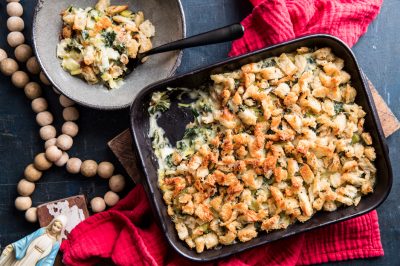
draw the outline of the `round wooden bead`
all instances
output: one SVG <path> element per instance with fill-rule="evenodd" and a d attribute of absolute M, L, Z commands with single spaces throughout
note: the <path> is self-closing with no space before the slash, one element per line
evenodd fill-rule
<path fill-rule="evenodd" d="M 75 121 L 79 119 L 79 113 L 77 109 L 75 107 L 71 106 L 71 107 L 64 108 L 63 113 L 63 117 L 65 121 Z"/>
<path fill-rule="evenodd" d="M 19 17 L 23 15 L 23 9 L 22 5 L 18 2 L 9 2 L 11 3 L 7 4 L 6 11 L 7 9 L 7 14 L 10 16 L 17 16 Z"/>
<path fill-rule="evenodd" d="M 18 31 L 13 31 L 15 32 L 10 32 L 7 36 L 7 43 L 8 43 L 10 47 L 16 47 L 24 43 L 25 42 L 25 38 L 23 34 L 22 33 Z"/>
<path fill-rule="evenodd" d="M 65 152 L 63 152 L 61 158 L 54 163 L 55 165 L 59 167 L 63 167 L 65 164 L 66 166 L 66 164 L 69 159 L 69 155 Z"/>
<path fill-rule="evenodd" d="M 33 100 L 31 104 L 32 109 L 35 113 L 39 113 L 47 110 L 48 106 L 48 104 L 45 98 L 40 97 Z"/>
<path fill-rule="evenodd" d="M 20 44 L 22 45 L 17 46 L 14 52 L 15 58 L 20 62 L 25 62 L 30 58 L 32 57 L 32 49 L 29 45 L 25 44 Z"/>
<path fill-rule="evenodd" d="M 50 112 L 46 111 L 44 111 L 37 114 L 36 119 L 37 122 L 40 126 L 44 126 L 49 125 L 53 123 L 53 116 Z"/>
<path fill-rule="evenodd" d="M 25 168 L 24 172 L 24 176 L 28 181 L 35 182 L 39 180 L 42 176 L 42 172 L 36 169 L 34 165 L 35 164 L 30 164 Z"/>
<path fill-rule="evenodd" d="M 34 161 L 34 167 L 39 170 L 43 171 L 47 170 L 52 167 L 52 162 L 49 161 L 46 157 L 45 153 L 39 153 L 39 154 L 35 156 Z"/>
<path fill-rule="evenodd" d="M 4 58 L 0 63 L 0 69 L 2 73 L 6 76 L 10 76 L 16 72 L 19 68 L 18 64 L 14 59 L 10 58 Z"/>
<path fill-rule="evenodd" d="M 62 157 L 62 151 L 55 146 L 51 146 L 46 149 L 45 154 L 47 159 L 52 162 L 56 162 L 58 160 Z"/>
<path fill-rule="evenodd" d="M 31 73 L 36 75 L 40 73 L 41 69 L 36 57 L 35 56 L 31 56 L 33 57 L 29 58 L 26 64 L 27 70 Z"/>
<path fill-rule="evenodd" d="M 111 207 L 117 204 L 120 198 L 119 197 L 117 193 L 116 195 L 116 193 L 112 191 L 108 191 L 104 196 L 104 200 L 107 206 Z"/>
<path fill-rule="evenodd" d="M 37 98 L 41 96 L 42 92 L 42 90 L 39 84 L 35 82 L 30 82 L 24 87 L 24 91 L 27 98 L 32 100 Z"/>
<path fill-rule="evenodd" d="M 46 85 L 47 86 L 51 85 L 50 81 L 48 79 L 44 73 L 45 72 L 41 71 L 39 76 L 42 83 Z"/>
<path fill-rule="evenodd" d="M 21 179 L 18 184 L 17 187 L 17 191 L 19 195 L 24 196 L 29 196 L 34 192 L 35 188 L 35 183 L 28 181 L 25 179 Z"/>
<path fill-rule="evenodd" d="M 79 158 L 70 158 L 67 162 L 66 166 L 66 170 L 70 173 L 73 174 L 77 174 L 79 173 L 81 168 L 82 162 Z"/>
<path fill-rule="evenodd" d="M 18 88 L 23 88 L 27 85 L 29 81 L 29 77 L 26 72 L 22 71 L 17 71 L 12 74 L 11 80 L 14 86 Z"/>
<path fill-rule="evenodd" d="M 39 133 L 41 138 L 46 141 L 52 139 L 56 137 L 56 131 L 55 127 L 51 125 L 49 125 L 41 127 Z"/>
<path fill-rule="evenodd" d="M 55 94 L 56 93 L 58 95 L 62 94 L 58 91 L 59 90 L 54 87 L 52 87 L 52 88 Z"/>
<path fill-rule="evenodd" d="M 15 205 L 16 209 L 21 211 L 25 211 L 31 207 L 32 205 L 32 201 L 30 197 L 26 197 L 20 196 L 21 197 L 17 197 L 15 201 Z"/>
<path fill-rule="evenodd" d="M 2 49 L 0 47 L 0 63 L 4 58 L 5 60 L 8 56 L 6 52 Z"/>
<path fill-rule="evenodd" d="M 12 16 L 8 18 L 7 22 L 7 26 L 8 30 L 12 32 L 15 31 L 23 31 L 24 27 L 24 22 L 22 18 L 16 16 Z"/>
<path fill-rule="evenodd" d="M 28 222 L 33 223 L 37 222 L 38 218 L 37 217 L 37 208 L 33 207 L 29 208 L 25 213 L 25 218 Z"/>
<path fill-rule="evenodd" d="M 75 137 L 78 133 L 79 129 L 78 125 L 74 122 L 70 121 L 68 121 L 63 124 L 61 129 L 62 133 L 72 137 Z"/>
<path fill-rule="evenodd" d="M 99 197 L 96 197 L 92 199 L 90 203 L 91 204 L 91 208 L 94 213 L 96 213 L 104 211 L 106 208 L 106 204 L 103 198 Z"/>
<path fill-rule="evenodd" d="M 86 177 L 92 177 L 96 175 L 98 166 L 96 162 L 93 160 L 86 160 L 82 163 L 81 168 L 81 174 Z"/>
<path fill-rule="evenodd" d="M 124 189 L 125 185 L 125 178 L 121 175 L 113 175 L 109 180 L 109 185 L 110 189 L 114 192 L 120 192 Z"/>
<path fill-rule="evenodd" d="M 65 96 L 64 95 L 60 95 L 59 100 L 59 101 L 61 105 L 61 106 L 65 107 L 69 107 L 74 105 L 76 103 Z"/>
<path fill-rule="evenodd" d="M 53 139 L 50 139 L 46 141 L 45 140 L 44 148 L 46 149 L 50 147 L 51 146 L 55 146 L 56 144 L 57 139 L 55 138 L 51 138 Z"/>
<path fill-rule="evenodd" d="M 73 139 L 69 135 L 63 134 L 57 138 L 56 146 L 62 150 L 65 151 L 69 150 L 72 147 L 73 143 Z"/>
<path fill-rule="evenodd" d="M 114 165 L 112 163 L 108 162 L 101 162 L 98 166 L 97 173 L 101 178 L 105 178 L 106 179 L 110 178 L 113 174 L 114 170 Z"/>

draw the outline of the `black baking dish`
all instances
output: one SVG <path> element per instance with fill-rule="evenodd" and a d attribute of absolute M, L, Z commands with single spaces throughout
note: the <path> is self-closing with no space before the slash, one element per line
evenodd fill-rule
<path fill-rule="evenodd" d="M 245 250 L 254 247 L 309 230 L 355 217 L 366 213 L 378 207 L 386 198 L 390 191 L 392 183 L 392 173 L 387 146 L 375 106 L 370 91 L 367 86 L 364 77 L 352 52 L 342 41 L 329 35 L 313 35 L 300 38 L 227 60 L 186 74 L 157 82 L 147 87 L 141 91 L 133 103 L 131 109 L 131 129 L 134 140 L 134 149 L 140 159 L 140 166 L 144 173 L 143 183 L 152 206 L 168 241 L 174 249 L 182 255 L 194 261 L 208 261 L 228 256 Z M 301 46 L 314 47 L 331 47 L 334 53 L 345 61 L 345 69 L 352 76 L 352 84 L 358 91 L 356 101 L 367 113 L 365 124 L 365 129 L 371 133 L 377 156 L 375 163 L 377 168 L 377 181 L 374 193 L 364 196 L 357 207 L 343 207 L 334 212 L 318 212 L 308 222 L 291 224 L 286 230 L 275 231 L 270 233 L 259 233 L 258 237 L 248 242 L 224 246 L 219 249 L 206 250 L 199 254 L 187 247 L 186 243 L 179 239 L 173 223 L 167 213 L 165 204 L 162 198 L 162 194 L 157 185 L 157 162 L 151 146 L 151 141 L 148 136 L 149 124 L 149 115 L 147 111 L 151 94 L 155 91 L 165 90 L 169 87 L 197 88 L 206 82 L 210 82 L 210 74 L 219 73 L 231 70 L 238 69 L 241 65 L 261 60 L 273 56 L 278 56 L 282 53 L 294 51 Z M 164 129 L 172 144 L 182 137 L 185 125 L 192 120 L 191 115 L 184 113 L 176 108 L 172 108 L 160 118 L 159 123 Z M 177 99 L 171 99 L 173 107 Z"/>

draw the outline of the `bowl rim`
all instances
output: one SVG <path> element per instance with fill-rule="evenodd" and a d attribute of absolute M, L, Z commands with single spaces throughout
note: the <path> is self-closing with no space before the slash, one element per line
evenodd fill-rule
<path fill-rule="evenodd" d="M 80 105 L 91 108 L 99 110 L 117 110 L 124 109 L 130 107 L 136 98 L 143 89 L 147 87 L 147 86 L 138 91 L 137 95 L 128 103 L 121 105 L 109 105 L 105 106 L 101 105 L 88 103 L 76 98 L 73 94 L 63 91 L 61 87 L 55 83 L 44 66 L 44 64 L 39 54 L 38 49 L 37 41 L 35 31 L 38 26 L 37 23 L 37 17 L 44 4 L 44 0 L 36 0 L 36 5 L 34 9 L 32 25 L 31 30 L 33 49 L 34 55 L 35 55 L 43 73 L 51 83 L 50 86 L 51 86 L 60 93 L 64 95 Z M 181 0 L 174 0 L 178 5 L 179 12 L 182 19 L 181 21 L 182 31 L 182 38 L 186 38 L 187 33 L 186 26 L 186 20 L 184 11 L 183 6 Z M 167 78 L 172 77 L 175 73 L 178 67 L 181 65 L 183 53 L 183 50 L 180 50 L 177 57 L 173 67 L 169 73 Z"/>
<path fill-rule="evenodd" d="M 132 135 L 133 141 L 132 145 L 138 159 L 137 163 L 143 174 L 143 178 L 141 182 L 144 186 L 147 195 L 157 220 L 160 224 L 165 237 L 167 241 L 178 254 L 192 261 L 201 262 L 211 261 L 224 258 L 259 246 L 302 233 L 357 217 L 367 213 L 379 207 L 387 198 L 391 190 L 393 181 L 393 175 L 389 151 L 371 92 L 367 86 L 365 78 L 358 63 L 354 54 L 348 46 L 348 45 L 338 38 L 327 34 L 312 34 L 301 37 L 254 51 L 238 56 L 226 59 L 220 62 L 202 67 L 186 73 L 159 81 L 152 84 L 143 89 L 138 95 L 132 105 L 130 111 L 130 123 L 131 121 L 130 131 Z M 387 167 L 387 185 L 386 189 L 379 199 L 368 207 L 350 214 L 342 216 L 337 219 L 332 219 L 316 225 L 312 225 L 304 229 L 300 229 L 297 231 L 292 230 L 290 233 L 276 239 L 256 243 L 250 246 L 244 246 L 238 243 L 234 253 L 230 252 L 221 252 L 220 256 L 202 257 L 201 255 L 207 252 L 196 254 L 200 256 L 191 255 L 183 250 L 174 241 L 170 236 L 176 232 L 169 232 L 160 212 L 166 210 L 165 202 L 155 203 L 154 190 L 160 188 L 152 186 L 150 179 L 147 168 L 148 168 L 140 148 L 142 148 L 137 131 L 139 129 L 134 124 L 136 109 L 140 107 L 140 100 L 148 94 L 152 89 L 167 85 L 169 82 L 177 80 L 209 70 L 216 69 L 233 62 L 265 52 L 265 51 L 277 49 L 291 44 L 314 38 L 330 39 L 346 50 L 354 63 L 358 74 L 361 79 L 362 90 L 366 97 L 366 104 L 370 107 L 371 111 L 370 116 L 377 134 L 378 140 L 375 145 L 380 147 L 383 153 L 383 159 Z"/>

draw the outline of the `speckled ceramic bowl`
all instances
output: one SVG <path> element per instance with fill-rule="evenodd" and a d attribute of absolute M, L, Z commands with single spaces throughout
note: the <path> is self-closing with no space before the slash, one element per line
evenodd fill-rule
<path fill-rule="evenodd" d="M 109 90 L 103 85 L 89 85 L 78 77 L 74 77 L 62 69 L 60 62 L 56 55 L 56 49 L 59 39 L 62 22 L 60 15 L 61 11 L 72 5 L 84 8 L 90 6 L 95 6 L 98 0 L 38 0 L 34 15 L 32 35 L 35 53 L 42 68 L 50 81 L 61 93 L 82 105 L 98 109 L 119 109 L 127 107 L 131 104 L 141 89 L 154 82 L 168 77 L 172 75 L 180 63 L 182 53 L 178 51 L 170 52 L 151 56 L 146 63 L 139 66 L 129 75 L 125 79 L 124 85 L 117 89 Z M 156 31 L 156 36 L 152 39 L 153 47 L 176 40 L 180 39 L 185 37 L 185 22 L 182 8 L 179 0 L 138 0 L 133 1 L 115 0 L 111 0 L 111 4 L 128 4 L 131 10 L 144 12 L 145 18 L 150 20 L 155 25 Z"/>

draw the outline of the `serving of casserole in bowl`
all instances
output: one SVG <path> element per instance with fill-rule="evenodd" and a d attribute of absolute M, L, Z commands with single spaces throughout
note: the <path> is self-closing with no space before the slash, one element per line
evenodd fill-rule
<path fill-rule="evenodd" d="M 119 0 L 84 0 L 66 0 L 60 1 L 42 0 L 37 2 L 34 14 L 32 29 L 32 37 L 36 56 L 44 72 L 55 88 L 67 97 L 80 104 L 97 109 L 121 109 L 130 106 L 139 91 L 155 81 L 171 76 L 180 64 L 182 51 L 174 51 L 154 56 L 136 68 L 131 73 L 127 66 L 129 61 L 136 58 L 138 53 L 142 53 L 156 47 L 185 37 L 185 21 L 181 4 L 179 0 L 166 1 L 158 0 L 135 1 Z"/>
<path fill-rule="evenodd" d="M 392 176 L 387 148 L 371 95 L 365 84 L 363 75 L 351 51 L 343 42 L 329 35 L 312 35 L 254 52 L 151 85 L 141 91 L 131 107 L 131 127 L 136 148 L 144 174 L 144 185 L 151 203 L 169 242 L 180 254 L 193 260 L 206 261 L 223 257 L 269 242 L 363 214 L 375 208 L 385 200 L 391 188 Z"/>

